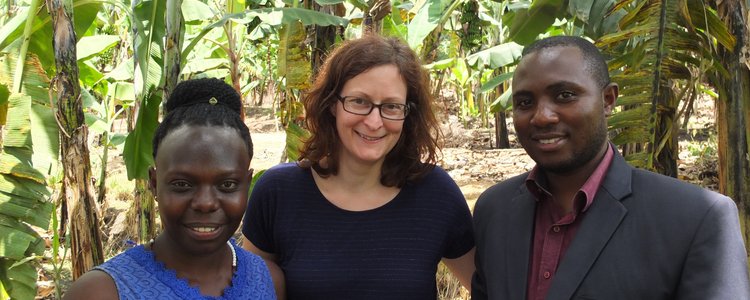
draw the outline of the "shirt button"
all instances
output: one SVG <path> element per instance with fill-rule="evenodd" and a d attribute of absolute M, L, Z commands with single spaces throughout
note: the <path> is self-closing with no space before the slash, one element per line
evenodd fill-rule
<path fill-rule="evenodd" d="M 558 226 L 553 226 L 553 231 L 556 233 L 560 232 L 560 227 Z"/>
<path fill-rule="evenodd" d="M 551 276 L 550 272 L 545 272 L 544 271 L 543 276 L 545 279 L 549 279 Z"/>

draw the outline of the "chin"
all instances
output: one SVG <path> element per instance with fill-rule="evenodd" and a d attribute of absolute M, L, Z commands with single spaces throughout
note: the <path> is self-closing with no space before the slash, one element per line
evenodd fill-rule
<path fill-rule="evenodd" d="M 577 166 L 575 162 L 570 160 L 560 161 L 540 161 L 534 160 L 540 168 L 548 172 L 559 174 L 567 173 L 572 171 L 581 166 Z"/>

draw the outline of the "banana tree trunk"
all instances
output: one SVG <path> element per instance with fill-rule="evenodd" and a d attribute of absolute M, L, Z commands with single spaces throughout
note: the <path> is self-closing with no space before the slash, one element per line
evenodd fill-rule
<path fill-rule="evenodd" d="M 134 196 L 134 203 L 131 209 L 136 213 L 135 220 L 137 224 L 131 228 L 138 230 L 136 234 L 138 238 L 139 243 L 143 244 L 155 237 L 155 213 L 156 215 L 154 196 L 148 188 L 148 181 L 145 179 L 135 179 Z M 129 234 L 133 235 L 132 230 Z M 129 224 L 133 224 L 130 220 Z"/>
<path fill-rule="evenodd" d="M 371 34 L 380 35 L 382 31 L 383 24 L 382 23 L 382 19 L 391 12 L 391 5 L 389 0 L 377 0 L 373 1 L 370 1 L 368 10 L 365 14 L 363 20 L 363 34 Z"/>
<path fill-rule="evenodd" d="M 502 110 L 495 113 L 495 122 L 496 126 L 495 127 L 496 143 L 495 147 L 498 149 L 506 149 L 510 148 L 509 138 L 507 125 L 506 120 L 506 110 Z"/>
<path fill-rule="evenodd" d="M 333 46 L 336 40 L 336 36 L 343 32 L 343 27 L 334 25 L 326 26 L 314 25 L 314 35 L 315 37 L 311 55 L 312 59 L 312 78 L 314 78 L 319 70 L 322 66 L 330 50 Z M 319 5 L 317 2 L 313 2 L 312 5 L 314 10 L 331 15 L 338 15 L 336 12 L 339 7 L 340 6 L 343 11 L 343 5 Z"/>
<path fill-rule="evenodd" d="M 181 71 L 181 58 L 182 40 L 184 21 L 181 10 L 182 0 L 166 0 L 167 7 L 165 17 L 166 31 L 164 69 L 164 80 L 163 99 L 165 106 L 173 89 L 177 85 Z"/>
<path fill-rule="evenodd" d="M 740 1 L 716 1 L 720 3 L 719 7 L 720 16 L 737 40 L 734 49 L 719 48 L 722 59 L 722 63 L 729 73 L 723 84 L 723 91 L 717 104 L 718 149 L 719 159 L 719 191 L 737 201 L 743 226 L 743 234 L 746 241 L 750 241 L 750 181 L 750 125 L 750 62 L 747 57 L 743 58 L 744 53 L 750 52 L 750 33 L 745 25 L 748 21 L 745 16 L 748 12 L 748 6 L 743 7 Z"/>
<path fill-rule="evenodd" d="M 79 74 L 76 57 L 76 36 L 73 25 L 72 0 L 47 0 L 46 4 L 52 20 L 54 33 L 53 44 L 57 74 L 51 87 L 57 91 L 57 117 L 61 126 L 61 157 L 64 173 L 60 198 L 67 203 L 70 224 L 72 273 L 74 280 L 90 269 L 103 262 L 103 252 L 95 199 L 92 192 L 90 160 L 87 143 L 89 130 L 85 124 L 78 80 Z"/>

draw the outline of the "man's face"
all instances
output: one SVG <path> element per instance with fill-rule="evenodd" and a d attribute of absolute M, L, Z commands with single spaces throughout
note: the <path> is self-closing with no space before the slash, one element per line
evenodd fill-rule
<path fill-rule="evenodd" d="M 587 68 L 580 50 L 571 46 L 558 46 L 539 50 L 524 56 L 515 72 L 512 85 L 513 119 L 518 140 L 529 155 L 539 166 L 548 172 L 563 174 L 570 173 L 590 165 L 595 165 L 606 151 L 607 131 L 606 117 L 610 114 L 617 95 L 617 85 L 611 84 L 602 89 Z"/>

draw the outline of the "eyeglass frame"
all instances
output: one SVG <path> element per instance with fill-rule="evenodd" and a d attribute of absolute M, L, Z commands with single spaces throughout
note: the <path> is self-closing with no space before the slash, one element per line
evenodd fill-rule
<path fill-rule="evenodd" d="M 394 121 L 401 121 L 406 119 L 409 114 L 411 109 L 414 105 L 413 102 L 406 101 L 406 104 L 396 103 L 392 103 L 388 102 L 379 104 L 376 104 L 370 100 L 365 98 L 354 96 L 347 96 L 333 95 L 337 100 L 342 103 L 342 107 L 346 112 L 351 114 L 365 116 L 370 114 L 374 108 L 378 107 L 379 114 L 381 118 Z M 360 99 L 370 102 L 371 104 L 370 110 L 366 113 L 357 113 L 347 110 L 344 100 L 347 98 L 351 98 Z M 400 119 L 396 119 L 389 117 L 383 115 L 383 111 L 380 107 L 387 104 L 391 104 L 402 105 L 404 106 L 404 117 Z"/>

